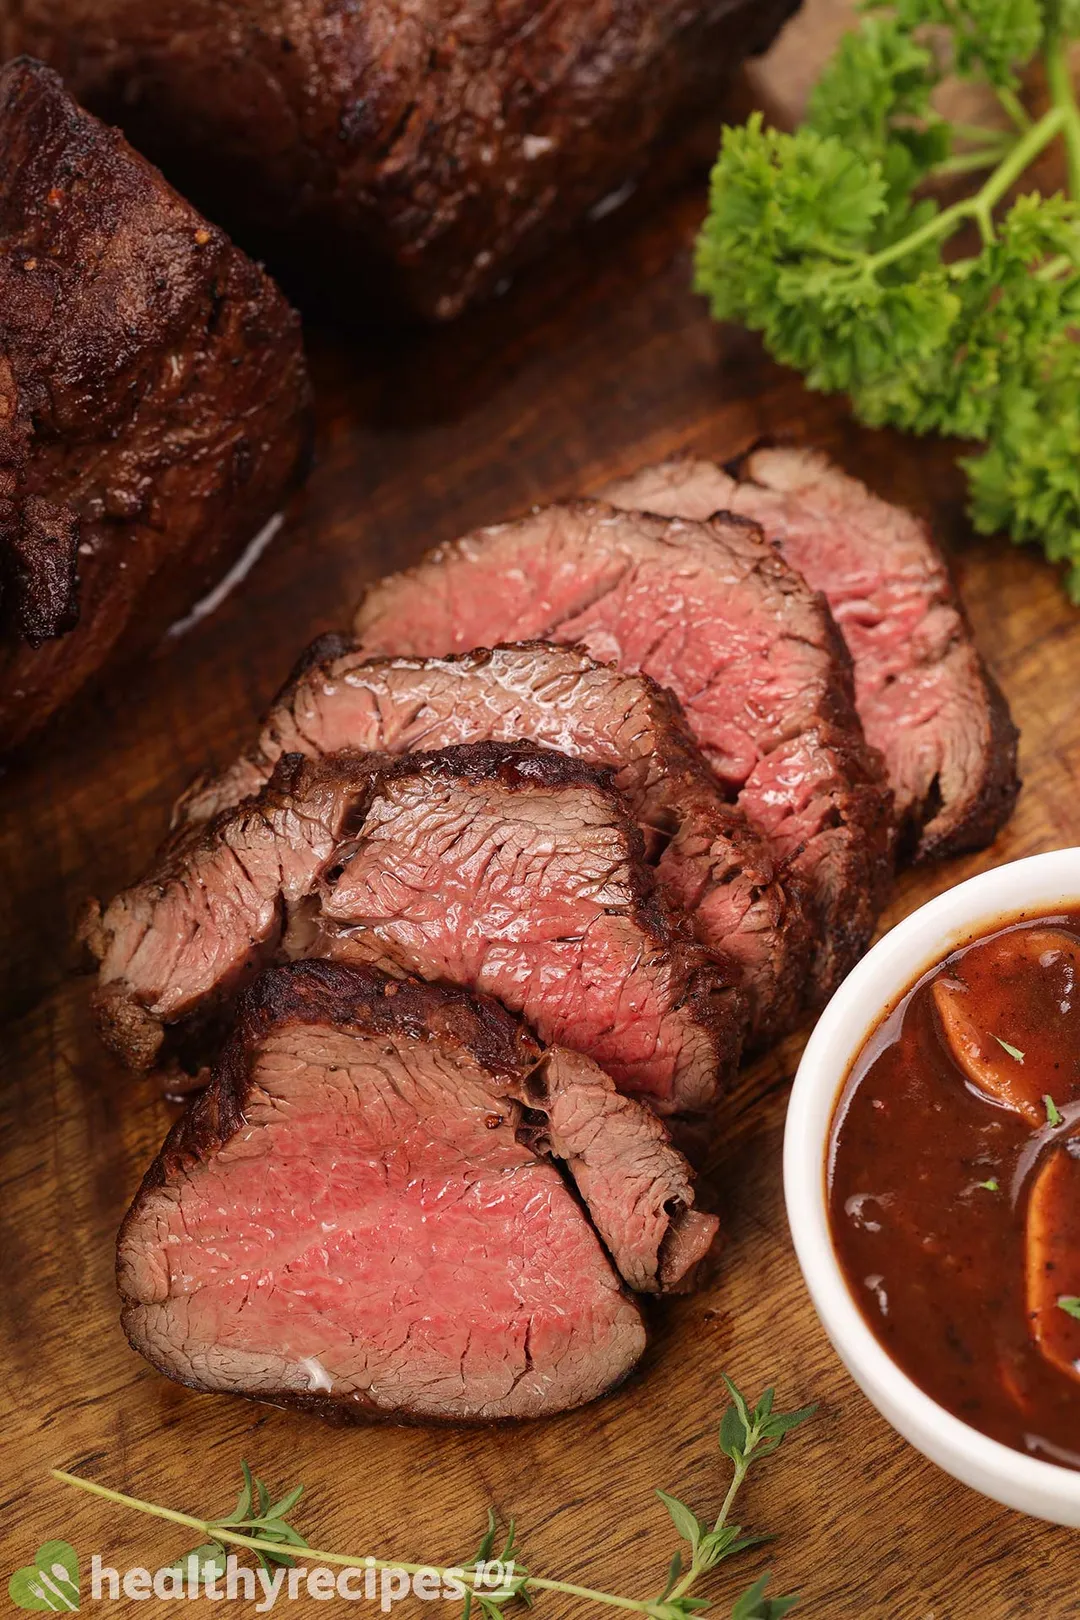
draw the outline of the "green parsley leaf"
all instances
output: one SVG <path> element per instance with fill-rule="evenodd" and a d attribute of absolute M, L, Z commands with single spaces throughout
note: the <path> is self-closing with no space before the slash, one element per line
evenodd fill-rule
<path fill-rule="evenodd" d="M 856 417 L 869 424 L 967 439 L 978 446 L 960 462 L 969 479 L 971 519 L 980 532 L 1007 531 L 1016 542 L 1038 541 L 1052 561 L 1065 563 L 1068 591 L 1080 602 L 1080 209 L 1080 105 L 1070 83 L 1061 41 L 1080 32 L 1080 0 L 870 0 L 859 27 L 846 32 L 810 99 L 807 121 L 792 134 L 768 129 L 760 114 L 725 134 L 710 186 L 710 207 L 695 250 L 695 283 L 718 320 L 734 320 L 759 333 L 774 358 L 801 371 L 810 389 L 849 394 Z M 952 125 L 935 109 L 935 91 L 953 75 L 991 88 L 1009 115 L 1010 128 Z M 1076 195 L 1042 196 L 1018 185 L 1046 149 L 1065 138 Z M 1040 56 L 1052 99 L 1047 113 L 1032 121 L 1017 100 L 1021 76 Z M 943 209 L 926 184 L 940 174 L 986 174 L 979 187 Z M 958 257 L 955 247 L 976 226 L 976 250 Z"/>
<path fill-rule="evenodd" d="M 1055 1102 L 1049 1094 L 1044 1094 L 1043 1099 L 1048 1124 L 1052 1127 L 1059 1127 L 1063 1122 L 1063 1117 Z"/>
<path fill-rule="evenodd" d="M 1058 1307 L 1071 1317 L 1080 1321 L 1080 1296 L 1063 1295 L 1058 1298 L 1057 1303 Z"/>

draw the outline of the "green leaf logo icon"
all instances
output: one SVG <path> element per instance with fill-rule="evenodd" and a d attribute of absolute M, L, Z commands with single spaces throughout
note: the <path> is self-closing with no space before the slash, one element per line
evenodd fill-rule
<path fill-rule="evenodd" d="M 59 1612 L 70 1612 L 79 1610 L 79 1574 L 78 1557 L 73 1547 L 65 1541 L 55 1540 L 44 1543 L 38 1550 L 33 1563 L 18 1570 L 11 1576 L 8 1589 L 11 1600 L 18 1607 L 25 1610 Z"/>

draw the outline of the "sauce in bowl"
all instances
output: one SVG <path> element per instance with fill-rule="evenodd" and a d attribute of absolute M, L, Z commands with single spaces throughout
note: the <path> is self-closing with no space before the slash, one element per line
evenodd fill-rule
<path fill-rule="evenodd" d="M 898 1366 L 938 1403 L 985 1434 L 1032 1455 L 1080 1469 L 1080 913 L 1010 921 L 955 952 L 921 978 L 881 1021 L 851 1068 L 831 1126 L 828 1169 L 829 1218 L 834 1247 L 849 1288 L 876 1337 Z"/>

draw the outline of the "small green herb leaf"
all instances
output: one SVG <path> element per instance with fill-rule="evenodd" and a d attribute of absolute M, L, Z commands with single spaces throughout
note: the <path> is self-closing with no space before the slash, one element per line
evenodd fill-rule
<path fill-rule="evenodd" d="M 253 1482 L 251 1470 L 246 1460 L 241 1459 L 241 1467 L 244 1483 L 239 1495 L 233 1516 L 237 1521 L 242 1521 L 248 1518 L 251 1514 L 253 1502 Z"/>
<path fill-rule="evenodd" d="M 281 1541 L 304 1549 L 307 1545 L 306 1539 L 291 1526 L 279 1519 L 267 1516 L 266 1518 L 249 1520 L 245 1528 L 249 1528 L 262 1538 L 268 1538 L 275 1541 Z"/>
<path fill-rule="evenodd" d="M 493 1507 L 488 1507 L 487 1526 L 477 1549 L 471 1560 L 461 1566 L 466 1571 L 474 1571 L 479 1564 L 487 1562 L 490 1558 L 494 1547 L 497 1530 L 497 1520 Z M 462 1620 L 470 1620 L 472 1608 L 473 1594 L 471 1589 L 467 1589 L 462 1612 Z"/>
<path fill-rule="evenodd" d="M 976 1189 L 986 1190 L 991 1192 L 995 1192 L 999 1191 L 999 1181 L 995 1178 L 990 1178 L 975 1184 Z"/>
<path fill-rule="evenodd" d="M 1080 1297 L 1067 1295 L 1058 1296 L 1057 1303 L 1058 1307 L 1073 1319 L 1080 1320 Z"/>
<path fill-rule="evenodd" d="M 667 1508 L 673 1523 L 680 1536 L 689 1542 L 696 1553 L 699 1540 L 706 1528 L 686 1505 L 662 1490 L 657 1490 L 656 1494 Z"/>
<path fill-rule="evenodd" d="M 487 1527 L 479 1545 L 472 1565 L 467 1567 L 475 1567 L 476 1563 L 488 1560 L 493 1552 L 497 1527 L 497 1521 L 493 1507 L 489 1507 Z"/>
<path fill-rule="evenodd" d="M 676 1550 L 669 1564 L 667 1578 L 664 1589 L 661 1595 L 660 1601 L 666 1600 L 674 1587 L 682 1572 L 683 1563 L 681 1551 Z"/>
<path fill-rule="evenodd" d="M 1042 1099 L 1044 1103 L 1048 1124 L 1052 1127 L 1059 1127 L 1063 1122 L 1063 1117 L 1054 1100 L 1050 1094 L 1045 1094 Z"/>
<path fill-rule="evenodd" d="M 1010 1043 L 995 1035 L 994 1038 L 1004 1051 L 1017 1062 L 1022 1065 L 1025 1063 L 1025 1053 Z"/>
<path fill-rule="evenodd" d="M 719 1429 L 719 1443 L 721 1451 L 736 1464 L 742 1463 L 749 1434 L 748 1426 L 735 1406 L 730 1406 L 725 1412 Z"/>
<path fill-rule="evenodd" d="M 747 1403 L 745 1399 L 733 1381 L 726 1372 L 722 1372 L 722 1378 L 734 1405 L 745 1426 L 749 1428 L 751 1421 Z"/>
<path fill-rule="evenodd" d="M 298 1485 L 268 1509 L 265 1518 L 270 1519 L 283 1519 L 297 1503 L 304 1490 L 303 1485 Z"/>
<path fill-rule="evenodd" d="M 817 1404 L 812 1404 L 788 1413 L 775 1414 L 767 1418 L 760 1430 L 765 1438 L 781 1438 L 803 1423 L 817 1411 Z"/>
<path fill-rule="evenodd" d="M 762 1535 L 742 1535 L 740 1526 L 725 1526 L 702 1537 L 695 1559 L 697 1566 L 703 1570 L 712 1568 L 725 1559 L 734 1556 L 749 1547 L 767 1542 L 774 1538 Z"/>
<path fill-rule="evenodd" d="M 731 1612 L 731 1620 L 780 1620 L 798 1603 L 798 1595 L 792 1595 L 770 1598 L 764 1595 L 772 1572 L 766 1572 L 736 1600 Z"/>
<path fill-rule="evenodd" d="M 207 1542 L 189 1551 L 171 1565 L 167 1566 L 170 1570 L 179 1572 L 186 1575 L 189 1568 L 189 1560 L 193 1557 L 197 1558 L 200 1571 L 209 1567 L 215 1575 L 225 1574 L 227 1553 L 223 1545 L 216 1542 Z"/>
<path fill-rule="evenodd" d="M 682 1620 L 702 1609 L 710 1607 L 710 1600 L 683 1594 L 661 1600 L 657 1600 L 646 1606 L 646 1612 L 657 1620 Z"/>

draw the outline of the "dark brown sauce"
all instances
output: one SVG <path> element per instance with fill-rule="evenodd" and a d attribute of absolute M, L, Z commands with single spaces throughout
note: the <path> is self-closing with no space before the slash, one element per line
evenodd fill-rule
<path fill-rule="evenodd" d="M 1080 912 L 1016 920 L 960 949 L 923 976 L 877 1027 L 853 1066 L 833 1119 L 828 1170 L 829 1211 L 834 1246 L 849 1286 L 876 1338 L 900 1367 L 933 1399 L 975 1428 L 1019 1450 L 1080 1469 L 1080 1324 L 1058 1302 L 1080 1297 Z M 975 1049 L 948 1042 L 958 1025 L 942 1021 L 957 1003 L 980 1035 Z M 1002 1082 L 996 1098 L 970 1078 L 972 1065 Z M 1071 936 L 1066 950 L 1039 936 L 1047 928 Z"/>

